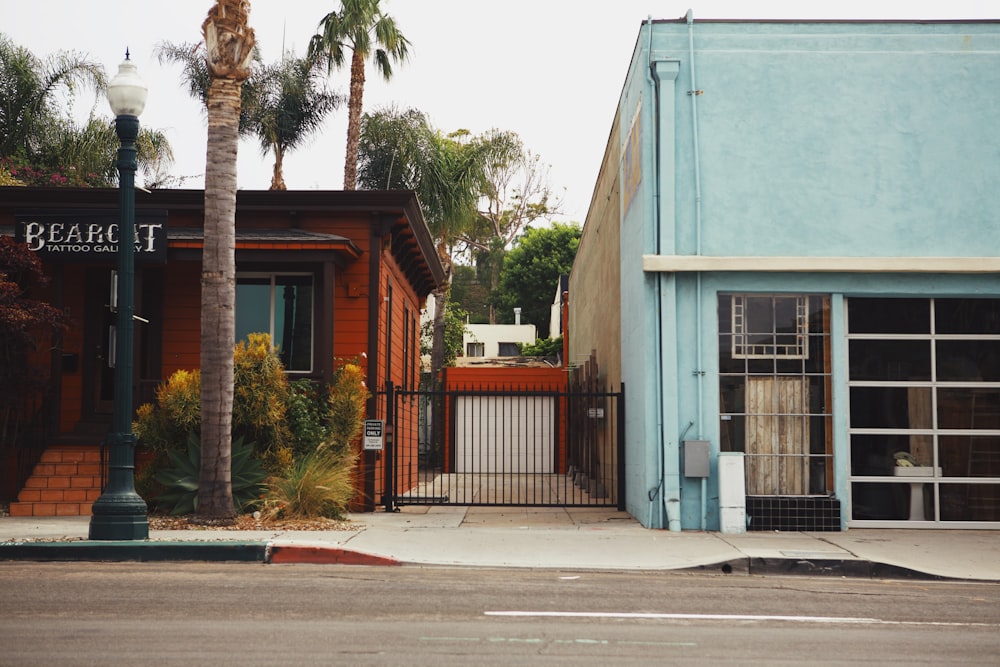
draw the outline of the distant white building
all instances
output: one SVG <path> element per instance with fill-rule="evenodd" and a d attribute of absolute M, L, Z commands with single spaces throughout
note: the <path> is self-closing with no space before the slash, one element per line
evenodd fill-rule
<path fill-rule="evenodd" d="M 463 340 L 463 354 L 465 360 L 482 359 L 519 356 L 520 352 L 519 348 L 520 344 L 534 344 L 537 339 L 537 331 L 534 324 L 520 324 L 520 309 L 515 309 L 515 324 L 466 324 Z M 458 363 L 462 364 L 463 358 L 459 358 Z"/>

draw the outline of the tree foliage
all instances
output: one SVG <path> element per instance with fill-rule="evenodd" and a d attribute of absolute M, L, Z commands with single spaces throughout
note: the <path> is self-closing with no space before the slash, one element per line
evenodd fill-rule
<path fill-rule="evenodd" d="M 37 292 L 47 284 L 48 280 L 43 271 L 41 261 L 22 243 L 16 243 L 11 237 L 0 235 L 0 409 L 15 409 L 23 397 L 43 388 L 46 378 L 32 371 L 29 363 L 30 355 L 54 335 L 67 327 L 68 319 L 62 311 L 37 298 Z"/>
<path fill-rule="evenodd" d="M 497 288 L 490 294 L 490 300 L 498 312 L 498 320 L 502 323 L 514 322 L 513 308 L 518 307 L 522 308 L 522 321 L 536 326 L 540 338 L 548 338 L 551 308 L 560 276 L 569 273 L 576 255 L 582 231 L 578 225 L 554 222 L 552 226 L 528 230 L 518 240 L 516 245 L 506 255 Z"/>
<path fill-rule="evenodd" d="M 271 190 L 282 190 L 286 188 L 283 176 L 284 158 L 288 152 L 300 147 L 319 130 L 328 114 L 344 101 L 341 96 L 327 89 L 323 80 L 327 62 L 323 53 L 301 58 L 287 52 L 277 63 L 263 64 L 256 46 L 253 50 L 253 66 L 250 75 L 241 85 L 240 98 L 239 132 L 241 136 L 254 136 L 263 155 L 271 154 L 274 160 Z M 182 65 L 182 77 L 191 96 L 207 106 L 210 79 L 205 43 L 179 43 L 162 42 L 157 47 L 156 52 L 160 62 L 172 62 Z"/>
<path fill-rule="evenodd" d="M 467 313 L 457 303 L 447 298 L 445 312 L 443 318 L 443 342 L 444 354 L 442 360 L 442 367 L 454 365 L 455 359 L 463 353 Z M 426 354 L 430 352 L 434 335 L 434 323 L 430 321 L 423 323 L 421 331 L 421 354 Z"/>
<path fill-rule="evenodd" d="M 434 292 L 434 321 L 432 326 L 431 367 L 434 377 L 446 363 L 447 352 L 445 348 L 447 301 L 452 275 L 454 246 L 459 232 L 475 222 L 477 201 L 484 184 L 483 152 L 480 145 L 463 141 L 465 132 L 444 136 L 431 126 L 425 114 L 413 109 L 403 112 L 390 108 L 365 116 L 362 125 L 359 155 L 359 171 L 362 187 L 373 189 L 411 189 L 417 192 L 426 221 L 435 240 L 438 257 L 444 270 L 445 280 Z"/>
<path fill-rule="evenodd" d="M 112 187 L 117 184 L 116 153 L 119 143 L 112 120 L 92 114 L 85 123 L 79 126 L 60 104 L 59 93 L 65 93 L 71 101 L 79 90 L 90 88 L 99 93 L 105 89 L 107 82 L 102 66 L 76 53 L 57 53 L 43 60 L 0 34 L 0 158 L 4 184 L 43 187 Z M 173 162 L 172 150 L 163 132 L 142 128 L 136 145 L 138 166 L 146 178 L 147 186 L 158 179 Z"/>
<path fill-rule="evenodd" d="M 542 163 L 540 157 L 526 149 L 517 133 L 494 129 L 474 139 L 473 143 L 483 155 L 484 175 L 479 197 L 479 209 L 475 224 L 462 230 L 457 239 L 472 256 L 483 279 L 492 291 L 498 287 L 505 256 L 514 241 L 535 221 L 558 212 L 558 203 L 554 201 L 548 178 L 548 167 Z M 491 306 L 490 323 L 498 322 L 495 311 Z"/>

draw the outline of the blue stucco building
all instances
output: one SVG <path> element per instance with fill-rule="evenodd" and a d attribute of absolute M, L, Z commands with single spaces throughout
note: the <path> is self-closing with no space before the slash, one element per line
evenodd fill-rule
<path fill-rule="evenodd" d="M 888 22 L 696 21 L 689 15 L 677 20 L 646 20 L 640 28 L 570 282 L 569 359 L 595 352 L 607 382 L 627 386 L 626 508 L 646 526 L 676 530 L 839 530 L 855 527 L 1000 528 L 1000 22 Z"/>

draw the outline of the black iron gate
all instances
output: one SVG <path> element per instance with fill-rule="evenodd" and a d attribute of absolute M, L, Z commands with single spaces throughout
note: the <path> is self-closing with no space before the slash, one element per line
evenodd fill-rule
<path fill-rule="evenodd" d="M 526 391 L 481 386 L 441 391 L 407 391 L 388 386 L 384 393 L 387 437 L 383 457 L 380 504 L 389 512 L 402 505 L 439 504 L 527 506 L 592 506 L 624 509 L 624 389 L 618 392 L 594 392 L 559 389 Z"/>

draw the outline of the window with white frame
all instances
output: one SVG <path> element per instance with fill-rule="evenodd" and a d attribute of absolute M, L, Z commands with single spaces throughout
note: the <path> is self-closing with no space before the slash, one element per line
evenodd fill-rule
<path fill-rule="evenodd" d="M 469 342 L 466 346 L 466 356 L 471 357 L 485 357 L 485 344 L 481 342 Z"/>
<path fill-rule="evenodd" d="M 809 330 L 809 295 L 731 295 L 732 328 L 732 354 L 734 358 L 787 359 L 804 359 L 808 357 L 807 337 Z"/>
<path fill-rule="evenodd" d="M 243 340 L 249 333 L 268 333 L 286 370 L 294 372 L 307 372 L 312 370 L 313 362 L 314 289 L 312 274 L 242 273 L 237 275 L 235 315 L 236 323 L 236 341 Z"/>

